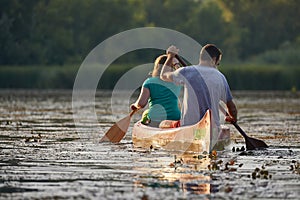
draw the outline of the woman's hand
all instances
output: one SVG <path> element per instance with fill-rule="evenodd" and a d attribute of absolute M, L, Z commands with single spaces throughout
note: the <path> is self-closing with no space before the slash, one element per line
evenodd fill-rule
<path fill-rule="evenodd" d="M 132 109 L 130 110 L 137 110 L 141 108 L 134 104 L 131 104 L 130 108 Z"/>

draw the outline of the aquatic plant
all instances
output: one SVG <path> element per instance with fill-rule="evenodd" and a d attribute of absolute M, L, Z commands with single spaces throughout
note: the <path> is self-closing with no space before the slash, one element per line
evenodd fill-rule
<path fill-rule="evenodd" d="M 264 168 L 266 167 L 263 165 L 260 170 L 260 168 L 255 168 L 254 170 L 251 174 L 251 175 L 252 176 L 248 175 L 249 178 L 255 179 L 259 178 L 258 179 L 260 178 L 261 179 L 271 179 L 272 177 L 272 175 L 268 173 L 270 172 Z"/>
<path fill-rule="evenodd" d="M 290 170 L 294 172 L 292 173 L 300 174 L 300 162 L 295 160 L 292 160 L 292 165 L 290 165 Z"/>

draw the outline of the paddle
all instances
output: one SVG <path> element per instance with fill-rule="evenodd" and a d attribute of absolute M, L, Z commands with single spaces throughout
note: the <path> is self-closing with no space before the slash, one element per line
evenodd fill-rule
<path fill-rule="evenodd" d="M 246 143 L 246 146 L 247 150 L 252 150 L 257 149 L 268 148 L 268 146 L 264 141 L 260 140 L 247 136 L 247 135 L 240 127 L 236 122 L 231 122 L 231 123 L 240 133 L 244 138 Z M 223 115 L 229 116 L 229 115 L 224 108 L 220 105 L 219 104 L 219 109 L 225 114 Z"/>
<path fill-rule="evenodd" d="M 268 148 L 268 146 L 264 141 L 249 137 L 239 126 L 236 122 L 231 124 L 235 125 L 234 126 L 240 133 L 244 138 L 246 143 L 246 146 L 247 150 L 251 150 L 264 148 Z M 175 54 L 176 59 L 184 66 L 188 66 L 187 65 L 183 59 L 180 56 L 176 55 Z M 219 109 L 224 113 L 224 115 L 228 116 L 229 115 L 221 105 L 219 105 Z"/>
<path fill-rule="evenodd" d="M 187 64 L 180 56 L 176 54 L 175 57 L 181 64 L 182 65 L 185 67 L 186 65 L 187 67 Z"/>
<path fill-rule="evenodd" d="M 119 121 L 112 126 L 107 132 L 100 140 L 100 142 L 110 142 L 117 143 L 121 141 L 125 135 L 127 131 L 130 124 L 131 117 L 133 116 L 133 115 L 137 110 L 138 109 L 131 111 L 129 115 Z"/>

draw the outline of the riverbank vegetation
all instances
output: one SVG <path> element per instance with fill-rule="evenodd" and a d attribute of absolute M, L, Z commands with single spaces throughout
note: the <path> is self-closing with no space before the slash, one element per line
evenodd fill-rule
<path fill-rule="evenodd" d="M 262 65 L 250 63 L 242 63 L 230 64 L 224 63 L 219 68 L 226 76 L 230 85 L 233 90 L 289 90 L 294 91 L 300 88 L 300 68 L 296 67 L 288 67 L 277 65 Z M 48 89 L 46 88 L 55 89 L 72 89 L 79 65 L 70 65 L 66 66 L 48 66 L 44 67 L 36 66 L 12 66 L 14 67 L 4 66 L 0 68 L 0 84 L 2 88 L 31 88 Z M 99 89 L 112 89 L 122 75 L 133 65 L 128 64 L 126 65 L 118 65 L 110 66 L 102 77 L 100 81 Z"/>

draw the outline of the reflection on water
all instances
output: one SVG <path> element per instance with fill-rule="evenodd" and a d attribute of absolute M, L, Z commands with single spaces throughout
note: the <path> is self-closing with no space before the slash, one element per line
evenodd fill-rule
<path fill-rule="evenodd" d="M 264 140 L 271 147 L 267 150 L 261 151 L 240 151 L 245 141 L 231 125 L 231 145 L 213 157 L 205 154 L 183 154 L 157 149 L 133 148 L 131 133 L 132 124 L 125 138 L 118 144 L 113 145 L 108 143 L 98 144 L 90 140 L 88 135 L 98 134 L 100 138 L 115 122 L 128 114 L 127 100 L 120 99 L 113 103 L 119 108 L 118 113 L 112 113 L 110 106 L 110 92 L 98 91 L 95 105 L 99 123 L 97 124 L 89 120 L 88 104 L 82 104 L 81 123 L 79 127 L 74 126 L 71 98 L 72 91 L 8 91 L 2 90 L 0 96 L 0 199 L 140 199 L 272 199 L 298 199 L 300 194 L 299 172 L 300 160 L 299 136 L 300 132 L 300 93 L 293 94 L 286 92 L 234 92 L 236 103 L 239 109 L 239 124 L 249 136 Z M 140 112 L 132 117 L 132 123 L 140 119 Z"/>
<path fill-rule="evenodd" d="M 201 173 L 194 173 L 200 171 L 207 171 L 207 167 L 210 163 L 210 159 L 208 154 L 204 155 L 199 159 L 199 154 L 188 154 L 190 153 L 183 154 L 179 152 L 170 154 L 174 156 L 173 162 L 168 163 L 163 159 L 159 159 L 155 162 L 157 166 L 165 166 L 163 167 L 152 168 L 146 167 L 135 167 L 134 169 L 138 171 L 142 172 L 146 174 L 152 174 L 147 177 L 148 179 L 143 179 L 135 182 L 136 187 L 140 187 L 161 188 L 174 188 L 184 193 L 188 192 L 194 194 L 209 194 L 218 190 L 215 186 L 210 183 L 211 179 L 209 174 L 205 175 Z M 141 158 L 137 161 L 141 162 L 145 158 Z M 153 180 L 149 181 L 150 176 Z M 188 174 L 186 167 L 188 167 Z"/>
<path fill-rule="evenodd" d="M 218 191 L 217 187 L 214 187 L 214 185 L 210 184 L 210 177 L 201 175 L 195 176 L 187 174 L 183 174 L 174 173 L 170 174 L 162 174 L 163 178 L 158 178 L 158 182 L 152 183 L 154 182 L 137 182 L 135 183 L 137 187 L 141 187 L 146 188 L 144 187 L 159 188 L 171 188 L 175 189 L 184 193 L 188 193 L 202 195 L 206 195 L 212 193 L 214 193 Z"/>

